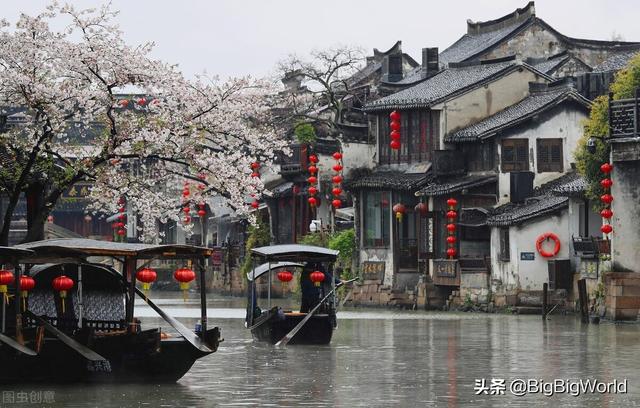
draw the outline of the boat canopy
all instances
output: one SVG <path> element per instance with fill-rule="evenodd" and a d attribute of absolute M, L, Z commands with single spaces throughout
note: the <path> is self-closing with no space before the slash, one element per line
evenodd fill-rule
<path fill-rule="evenodd" d="M 78 238 L 54 239 L 27 243 L 18 245 L 12 248 L 32 250 L 33 254 L 20 257 L 21 261 L 33 263 L 55 263 L 68 262 L 72 259 L 81 260 L 90 256 L 129 256 L 141 259 L 147 259 L 159 256 L 167 258 L 189 258 L 197 256 L 210 256 L 212 252 L 211 248 L 206 248 L 187 245 L 156 245 L 136 243 L 124 243 Z"/>
<path fill-rule="evenodd" d="M 247 278 L 250 282 L 258 278 L 266 273 L 270 270 L 287 267 L 302 267 L 305 265 L 301 263 L 289 262 L 277 262 L 275 263 L 265 263 L 260 265 L 248 273 L 247 274 Z"/>
<path fill-rule="evenodd" d="M 34 254 L 34 252 L 30 250 L 26 249 L 21 249 L 13 247 L 6 247 L 0 246 L 0 261 L 11 261 L 19 259 L 23 257 L 29 256 Z"/>
<path fill-rule="evenodd" d="M 275 245 L 256 248 L 251 250 L 254 255 L 263 257 L 265 261 L 273 261 L 308 262 L 312 261 L 317 262 L 334 262 L 339 254 L 339 251 L 317 246 L 294 244 L 286 244 L 282 245 Z"/>

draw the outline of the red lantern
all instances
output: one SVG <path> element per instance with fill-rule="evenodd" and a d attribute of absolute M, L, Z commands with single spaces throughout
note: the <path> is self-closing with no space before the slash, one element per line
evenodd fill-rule
<path fill-rule="evenodd" d="M 451 233 L 455 232 L 456 229 L 456 225 L 452 223 L 450 223 L 446 225 L 446 229 L 447 229 L 449 233 Z"/>
<path fill-rule="evenodd" d="M 390 143 L 390 145 L 391 149 L 396 150 L 400 149 L 400 142 L 396 140 L 392 140 Z"/>
<path fill-rule="evenodd" d="M 206 215 L 206 210 L 204 208 L 200 208 L 197 213 L 199 217 L 205 217 Z"/>
<path fill-rule="evenodd" d="M 404 204 L 400 203 L 396 203 L 392 208 L 392 209 L 395 214 L 398 221 L 401 221 L 403 215 L 406 211 Z"/>
<path fill-rule="evenodd" d="M 332 177 L 332 179 L 333 183 L 338 184 L 342 182 L 343 180 L 343 179 L 340 175 L 336 175 Z"/>
<path fill-rule="evenodd" d="M 293 273 L 287 270 L 284 270 L 279 272 L 278 271 L 277 276 L 278 280 L 285 284 L 293 279 Z"/>
<path fill-rule="evenodd" d="M 392 141 L 396 141 L 400 142 L 401 138 L 401 133 L 399 132 L 400 131 L 394 130 L 390 133 L 390 137 Z"/>
<path fill-rule="evenodd" d="M 613 196 L 612 196 L 609 194 L 605 194 L 601 196 L 601 201 L 606 204 L 610 204 L 613 200 Z"/>
<path fill-rule="evenodd" d="M 190 212 L 190 207 L 186 206 L 188 207 L 184 207 L 183 210 L 183 211 L 185 214 L 189 214 Z"/>
<path fill-rule="evenodd" d="M 150 268 L 143 268 L 136 273 L 136 280 L 142 283 L 143 289 L 145 292 L 150 289 L 150 285 L 157 279 L 157 275 L 156 271 Z"/>
<path fill-rule="evenodd" d="M 340 199 L 334 199 L 332 202 L 332 206 L 337 209 L 338 207 L 339 209 L 342 203 Z"/>
<path fill-rule="evenodd" d="M 126 217 L 126 215 L 124 214 L 119 214 L 118 216 L 118 220 L 123 221 Z"/>
<path fill-rule="evenodd" d="M 189 283 L 194 280 L 196 276 L 194 271 L 188 268 L 178 268 L 174 273 L 174 278 L 179 282 L 180 288 L 183 292 L 183 298 L 185 302 L 187 296 L 186 292 L 189 287 Z"/>
<path fill-rule="evenodd" d="M 7 270 L 0 270 L 0 291 L 3 295 L 4 302 L 8 304 L 9 299 L 7 294 L 8 290 L 7 286 L 13 283 L 14 281 L 14 277 L 13 273 Z"/>
<path fill-rule="evenodd" d="M 602 173 L 608 174 L 613 170 L 613 166 L 609 163 L 605 163 L 601 165 L 600 169 Z"/>
<path fill-rule="evenodd" d="M 317 182 L 317 178 L 315 176 L 311 176 L 306 180 L 310 183 L 308 184 L 316 184 Z"/>
<path fill-rule="evenodd" d="M 612 180 L 608 178 L 604 178 L 606 179 L 601 180 L 600 185 L 605 189 L 610 189 L 613 184 Z"/>
<path fill-rule="evenodd" d="M 601 226 L 601 230 L 604 234 L 608 234 L 612 232 L 613 230 L 612 226 L 609 224 L 605 224 Z"/>
<path fill-rule="evenodd" d="M 121 229 L 118 229 L 117 233 L 120 237 L 124 237 L 122 236 L 126 235 L 126 231 L 124 229 L 120 228 Z"/>
<path fill-rule="evenodd" d="M 452 210 L 451 210 L 446 213 L 446 218 L 450 220 L 451 220 L 455 219 L 458 215 L 456 211 Z"/>
<path fill-rule="evenodd" d="M 313 154 L 309 156 L 309 160 L 310 162 L 316 164 L 314 163 L 318 163 L 318 157 L 314 154 Z"/>
<path fill-rule="evenodd" d="M 254 163 L 251 163 L 250 167 L 252 168 L 250 169 L 256 170 L 260 168 L 260 164 L 257 162 L 253 162 Z"/>
<path fill-rule="evenodd" d="M 20 278 L 20 293 L 22 301 L 22 306 L 23 310 L 26 310 L 26 298 L 28 297 L 28 293 L 35 287 L 35 280 L 31 277 L 23 274 Z"/>
<path fill-rule="evenodd" d="M 182 194 L 184 198 L 185 198 L 189 197 L 190 193 L 190 191 L 188 187 L 185 187 Z"/>
<path fill-rule="evenodd" d="M 325 275 L 323 272 L 319 271 L 315 271 L 310 274 L 310 279 L 314 284 L 318 288 L 325 279 Z"/>
<path fill-rule="evenodd" d="M 418 203 L 414 208 L 414 211 L 418 213 L 423 217 L 427 215 L 428 211 L 428 206 L 426 203 L 420 202 L 422 203 Z"/>
<path fill-rule="evenodd" d="M 189 224 L 191 221 L 191 217 L 187 215 L 183 219 L 183 223 L 185 224 Z"/>
<path fill-rule="evenodd" d="M 450 258 L 454 258 L 456 256 L 457 252 L 455 248 L 448 248 L 446 252 L 447 254 Z"/>
<path fill-rule="evenodd" d="M 115 225 L 116 223 L 115 227 L 118 228 L 124 228 L 125 226 L 126 225 L 122 222 L 116 222 Z"/>
<path fill-rule="evenodd" d="M 138 99 L 137 103 L 141 106 L 144 106 L 146 104 L 146 100 L 143 96 L 142 98 Z"/>
<path fill-rule="evenodd" d="M 65 299 L 67 295 L 67 291 L 73 288 L 75 282 L 70 278 L 64 275 L 61 275 L 52 280 L 52 285 L 54 290 L 58 291 L 61 299 L 62 311 L 63 315 L 65 312 Z"/>
<path fill-rule="evenodd" d="M 608 208 L 604 208 L 600 213 L 603 218 L 608 219 L 612 218 L 613 214 L 612 210 Z"/>
<path fill-rule="evenodd" d="M 455 244 L 457 240 L 455 236 L 451 235 L 447 237 L 446 240 L 448 244 Z"/>
<path fill-rule="evenodd" d="M 309 195 L 313 195 L 312 196 L 317 194 L 317 188 L 312 186 L 308 188 L 308 191 Z"/>
<path fill-rule="evenodd" d="M 447 205 L 450 207 L 456 207 L 458 203 L 458 201 L 454 198 L 449 198 L 447 201 Z"/>
<path fill-rule="evenodd" d="M 122 99 L 124 100 L 120 100 L 119 103 L 122 108 L 126 108 L 128 106 L 129 102 L 127 99 Z"/>
<path fill-rule="evenodd" d="M 340 172 L 343 168 L 343 166 L 339 164 L 337 164 L 332 167 L 332 169 L 336 172 Z"/>
<path fill-rule="evenodd" d="M 316 174 L 318 169 L 317 168 L 317 167 L 312 165 L 308 167 L 308 171 L 311 175 L 315 175 Z"/>
<path fill-rule="evenodd" d="M 251 177 L 254 178 L 259 178 L 260 176 L 261 175 L 257 172 L 252 172 Z"/>
<path fill-rule="evenodd" d="M 395 131 L 399 131 L 400 129 L 400 123 L 397 121 L 392 121 L 390 124 L 390 128 L 392 132 Z"/>
<path fill-rule="evenodd" d="M 342 189 L 338 187 L 334 187 L 332 190 L 332 194 L 335 196 L 340 196 L 342 192 Z"/>
<path fill-rule="evenodd" d="M 334 152 L 336 153 L 333 153 L 332 157 L 336 160 L 341 160 L 343 156 L 342 153 L 338 152 Z"/>
<path fill-rule="evenodd" d="M 251 203 L 251 207 L 255 209 L 258 209 L 259 207 L 259 202 L 256 200 L 255 200 Z"/>
<path fill-rule="evenodd" d="M 400 114 L 399 112 L 394 110 L 390 113 L 390 117 L 391 121 L 399 121 L 400 119 Z"/>
<path fill-rule="evenodd" d="M 315 207 L 317 204 L 317 199 L 314 197 L 309 197 L 308 199 L 308 203 L 309 203 L 311 207 Z"/>

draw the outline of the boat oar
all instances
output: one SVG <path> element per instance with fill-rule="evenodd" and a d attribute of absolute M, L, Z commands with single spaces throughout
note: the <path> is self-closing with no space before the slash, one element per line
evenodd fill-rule
<path fill-rule="evenodd" d="M 304 319 L 299 322 L 288 334 L 275 344 L 276 347 L 285 346 L 297 333 L 306 323 L 327 299 L 340 287 L 347 283 L 351 283 L 359 278 L 354 278 L 346 281 L 342 281 L 335 286 L 330 292 L 325 295 L 315 307 L 309 312 L 307 314 Z"/>
<path fill-rule="evenodd" d="M 3 334 L 0 334 L 0 342 L 1 342 L 24 354 L 32 356 L 37 356 L 37 353 L 33 350 L 19 343 L 10 337 Z"/>
<path fill-rule="evenodd" d="M 41 317 L 36 315 L 30 311 L 26 311 L 25 313 L 42 325 L 56 337 L 69 347 L 90 361 L 99 362 L 108 362 L 108 360 L 99 354 L 67 335 L 45 320 Z"/>
<path fill-rule="evenodd" d="M 176 319 L 168 315 L 145 295 L 141 290 L 136 287 L 136 293 L 157 313 L 191 344 L 199 350 L 205 353 L 212 353 L 213 351 L 206 345 L 202 339 Z"/>

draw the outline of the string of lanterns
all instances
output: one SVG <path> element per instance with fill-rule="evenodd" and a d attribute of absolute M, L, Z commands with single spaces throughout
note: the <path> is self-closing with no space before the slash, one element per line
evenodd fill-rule
<path fill-rule="evenodd" d="M 448 233 L 446 240 L 448 245 L 448 248 L 446 252 L 449 259 L 453 259 L 456 257 L 457 253 L 455 246 L 456 246 L 457 239 L 455 235 L 456 227 L 455 221 L 458 216 L 458 214 L 456 210 L 458 202 L 455 198 L 449 198 L 446 203 L 449 209 L 446 214 L 446 218 L 448 222 L 446 226 Z"/>
<path fill-rule="evenodd" d="M 126 202 L 124 197 L 120 197 L 118 203 L 119 208 L 118 209 L 119 215 L 118 213 L 117 221 L 112 224 L 113 229 L 115 230 L 119 240 L 123 241 L 126 234 Z"/>
<path fill-rule="evenodd" d="M 307 180 L 309 184 L 308 193 L 309 195 L 308 202 L 311 207 L 314 208 L 318 205 L 318 199 L 315 197 L 318 191 L 316 186 L 318 182 L 318 175 L 317 177 L 318 169 L 317 164 L 319 160 L 315 154 L 313 154 L 308 157 L 310 164 L 307 169 L 310 175 Z"/>
<path fill-rule="evenodd" d="M 400 130 L 401 126 L 400 121 L 401 117 L 399 112 L 394 110 L 390 114 L 390 140 L 391 138 L 390 144 L 390 148 L 394 150 L 399 150 L 401 146 L 400 139 L 401 141 L 401 135 Z"/>
<path fill-rule="evenodd" d="M 600 184 L 603 188 L 605 192 L 601 197 L 601 201 L 604 203 L 604 207 L 600 213 L 602 217 L 604 222 L 601 227 L 601 231 L 605 234 L 606 239 L 609 239 L 607 235 L 614 231 L 611 225 L 611 219 L 613 215 L 613 211 L 611 209 L 611 204 L 613 200 L 613 196 L 610 194 L 610 190 L 613 184 L 613 182 L 610 177 L 610 174 L 614 167 L 609 163 L 603 163 L 600 168 L 601 172 L 605 175 L 605 178 L 601 180 Z"/>
<path fill-rule="evenodd" d="M 332 156 L 336 162 L 336 163 L 332 168 L 336 174 L 332 177 L 333 185 L 332 193 L 334 197 L 332 202 L 332 206 L 336 209 L 341 207 L 342 203 L 340 196 L 342 192 L 341 185 L 343 180 L 342 173 L 343 168 L 342 161 L 343 156 L 341 152 L 335 152 Z"/>
<path fill-rule="evenodd" d="M 189 288 L 190 284 L 196 277 L 195 272 L 189 267 L 180 267 L 174 273 L 174 278 L 179 284 L 180 288 L 183 292 L 183 299 L 186 303 L 187 295 L 187 291 Z M 143 291 L 146 293 L 150 288 L 152 283 L 156 281 L 157 277 L 157 272 L 151 268 L 145 267 L 136 272 L 136 280 L 142 283 Z"/>

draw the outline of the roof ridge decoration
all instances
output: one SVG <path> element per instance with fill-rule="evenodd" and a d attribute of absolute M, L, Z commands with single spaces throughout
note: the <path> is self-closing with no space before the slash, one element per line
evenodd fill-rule
<path fill-rule="evenodd" d="M 467 21 L 467 34 L 472 35 L 476 35 L 498 30 L 515 24 L 521 23 L 535 16 L 535 1 L 530 1 L 527 5 L 499 18 L 491 20 L 475 22 L 469 19 Z"/>
<path fill-rule="evenodd" d="M 381 62 L 384 57 L 390 55 L 401 53 L 402 53 L 402 41 L 398 40 L 395 44 L 386 51 L 381 51 L 376 48 L 373 49 L 374 54 L 373 56 L 376 62 Z"/>

